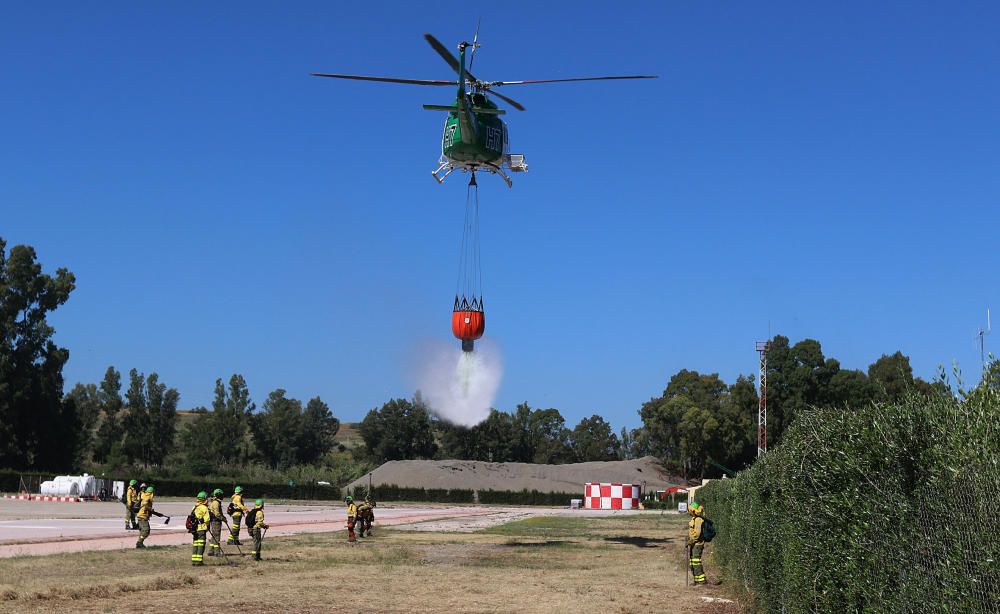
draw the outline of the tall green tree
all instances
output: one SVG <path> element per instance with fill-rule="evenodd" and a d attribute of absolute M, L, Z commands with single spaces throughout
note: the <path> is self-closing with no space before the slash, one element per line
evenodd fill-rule
<path fill-rule="evenodd" d="M 883 355 L 868 367 L 868 376 L 875 388 L 875 398 L 880 401 L 895 402 L 901 399 L 906 393 L 914 388 L 914 379 L 909 357 L 898 351 L 891 355 Z"/>
<path fill-rule="evenodd" d="M 756 432 L 757 428 L 758 396 L 753 376 L 740 375 L 735 383 L 729 387 L 726 395 L 721 399 L 716 417 L 719 423 L 718 434 L 720 444 L 715 453 L 715 460 L 722 465 L 731 468 L 735 471 L 744 468 L 756 458 Z"/>
<path fill-rule="evenodd" d="M 130 462 L 139 462 L 145 467 L 162 465 L 164 460 L 173 448 L 176 429 L 176 411 L 179 400 L 179 392 L 159 382 L 159 377 L 155 372 L 146 377 L 133 368 L 130 372 L 130 385 L 126 393 L 123 450 Z"/>
<path fill-rule="evenodd" d="M 204 475 L 212 472 L 219 467 L 220 457 L 213 428 L 214 423 L 213 415 L 204 408 L 194 410 L 195 415 L 194 419 L 187 421 L 181 429 L 179 436 L 179 441 L 184 467 L 191 475 Z"/>
<path fill-rule="evenodd" d="M 298 442 L 298 462 L 305 464 L 309 464 L 317 462 L 333 448 L 335 443 L 334 439 L 339 429 L 340 421 L 332 415 L 328 405 L 318 396 L 308 401 L 302 415 L 302 424 Z"/>
<path fill-rule="evenodd" d="M 534 453 L 533 462 L 541 464 L 559 464 L 573 461 L 573 452 L 569 442 L 570 432 L 565 426 L 565 420 L 557 409 L 553 408 L 535 410 L 531 413 L 529 425 Z"/>
<path fill-rule="evenodd" d="M 237 463 L 245 461 L 251 453 L 248 441 L 250 417 L 256 408 L 250 397 L 248 387 L 243 375 L 233 374 L 229 380 L 227 389 L 221 378 L 216 380 L 212 414 L 206 419 L 206 425 L 212 432 L 211 455 L 215 463 Z"/>
<path fill-rule="evenodd" d="M 389 460 L 426 459 L 433 458 L 437 450 L 429 414 L 423 403 L 415 403 L 405 399 L 392 399 L 380 408 L 370 410 L 361 423 L 359 429 L 371 456 L 380 463 Z"/>
<path fill-rule="evenodd" d="M 286 397 L 285 389 L 277 389 L 269 394 L 263 405 L 263 411 L 252 415 L 250 423 L 254 443 L 259 454 L 272 468 L 281 469 L 295 465 L 298 457 L 298 445 L 302 424 L 302 405 L 299 400 Z"/>
<path fill-rule="evenodd" d="M 535 446 L 531 428 L 531 420 L 532 410 L 527 402 L 517 405 L 511 419 L 513 439 L 511 446 L 511 460 L 515 462 L 523 462 L 528 463 L 533 462 L 535 453 Z"/>
<path fill-rule="evenodd" d="M 588 418 L 584 418 L 573 430 L 570 436 L 575 462 L 602 461 L 617 460 L 620 445 L 619 441 L 609 424 L 600 416 L 595 414 Z"/>
<path fill-rule="evenodd" d="M 437 423 L 441 438 L 439 457 L 468 460 L 477 460 L 493 462 L 509 462 L 514 460 L 512 448 L 515 440 L 512 415 L 492 409 L 486 420 L 472 428 L 444 423 Z"/>
<path fill-rule="evenodd" d="M 829 382 L 840 369 L 838 361 L 825 359 L 819 342 L 812 339 L 804 339 L 791 346 L 787 337 L 777 335 L 772 339 L 768 359 L 768 446 L 777 445 L 784 431 L 797 415 L 814 407 L 837 401 L 831 397 Z"/>
<path fill-rule="evenodd" d="M 78 439 L 78 451 L 81 462 L 89 459 L 92 454 L 96 427 L 100 417 L 101 407 L 97 385 L 77 383 L 66 396 L 66 401 L 74 404 L 80 427 L 80 433 Z"/>
<path fill-rule="evenodd" d="M 108 462 L 109 457 L 119 458 L 121 454 L 121 446 L 124 429 L 123 417 L 121 413 L 124 403 L 121 394 L 121 375 L 113 366 L 109 366 L 101 383 L 97 395 L 100 414 L 100 419 L 93 447 L 93 457 L 96 462 L 103 463 Z M 116 453 L 112 455 L 112 449 L 117 447 Z"/>
<path fill-rule="evenodd" d="M 8 255 L 6 242 L 0 237 L 0 467 L 68 470 L 73 466 L 80 429 L 74 402 L 64 402 L 62 371 L 70 353 L 53 341 L 55 330 L 47 321 L 47 316 L 67 301 L 75 286 L 75 276 L 64 268 L 58 268 L 54 276 L 43 273 L 34 248 L 20 245 L 11 248 Z"/>

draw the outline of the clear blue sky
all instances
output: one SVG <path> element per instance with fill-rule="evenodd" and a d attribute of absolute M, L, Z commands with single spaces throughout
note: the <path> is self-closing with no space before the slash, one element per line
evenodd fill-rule
<path fill-rule="evenodd" d="M 431 31 L 449 46 L 472 36 L 478 16 L 483 21 L 475 74 L 492 81 L 610 74 L 660 74 L 657 81 L 526 86 L 504 89 L 529 109 L 508 114 L 513 152 L 524 152 L 532 169 L 509 190 L 492 176 L 481 179 L 482 243 L 489 335 L 502 347 L 505 375 L 496 405 L 507 411 L 520 401 L 559 408 L 570 424 L 598 412 L 618 427 L 639 425 L 636 410 L 682 368 L 719 373 L 728 381 L 756 370 L 754 340 L 773 333 L 816 338 L 847 367 L 864 368 L 881 354 L 902 350 L 924 378 L 957 359 L 970 379 L 979 371 L 974 336 L 989 303 L 1000 311 L 1000 147 L 1000 5 L 995 3 L 851 2 L 819 7 L 795 3 L 654 2 L 613 9 L 611 3 L 188 3 L 60 3 L 7 5 L 0 27 L 3 94 L 0 98 L 0 237 L 36 246 L 47 271 L 65 265 L 77 275 L 78 289 L 53 318 L 58 342 L 71 350 L 66 383 L 99 381 L 107 365 L 157 373 L 181 392 L 183 407 L 210 403 L 214 378 L 243 373 L 258 403 L 277 386 L 302 399 L 321 395 L 341 420 L 356 420 L 392 396 L 412 396 L 411 366 L 423 342 L 448 339 L 465 189 L 462 175 L 439 187 L 429 176 L 438 155 L 442 115 L 421 110 L 421 103 L 449 104 L 451 90 L 316 79 L 312 71 L 445 79 L 454 77 L 421 37 Z"/>

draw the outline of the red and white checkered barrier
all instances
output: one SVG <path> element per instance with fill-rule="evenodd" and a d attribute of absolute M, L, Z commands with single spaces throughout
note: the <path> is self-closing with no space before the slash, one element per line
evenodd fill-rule
<path fill-rule="evenodd" d="M 19 500 L 44 501 L 55 502 L 82 502 L 83 498 L 75 497 L 45 496 L 41 495 L 5 495 L 4 499 Z"/>
<path fill-rule="evenodd" d="M 641 486 L 637 484 L 587 483 L 585 487 L 584 505 L 585 509 L 639 509 L 639 502 L 641 490 Z"/>

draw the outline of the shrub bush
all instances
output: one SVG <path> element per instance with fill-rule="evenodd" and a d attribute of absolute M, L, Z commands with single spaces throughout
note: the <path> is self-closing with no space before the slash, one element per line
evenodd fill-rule
<path fill-rule="evenodd" d="M 402 487 L 395 485 L 381 485 L 374 487 L 374 494 L 377 501 L 411 501 L 445 503 L 475 503 L 478 497 L 478 503 L 489 504 L 561 506 L 568 505 L 571 498 L 583 498 L 581 493 L 544 493 L 533 490 L 509 491 L 454 489 L 449 490 Z M 348 492 L 357 499 L 363 498 L 367 492 L 367 487 L 360 487 Z"/>
<path fill-rule="evenodd" d="M 760 612 L 995 612 L 1000 601 L 1000 420 L 1000 394 L 983 386 L 964 398 L 911 396 L 898 403 L 872 406 L 861 410 L 817 409 L 799 417 L 785 433 L 781 444 L 731 480 L 710 482 L 697 495 L 720 531 L 713 542 L 715 562 L 744 590 Z"/>

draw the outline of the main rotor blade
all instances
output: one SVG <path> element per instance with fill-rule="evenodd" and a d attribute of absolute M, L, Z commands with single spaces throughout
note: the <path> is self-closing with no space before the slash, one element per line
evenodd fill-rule
<path fill-rule="evenodd" d="M 551 83 L 564 82 L 586 81 L 607 80 L 644 79 L 649 79 L 658 78 L 658 76 L 603 76 L 599 77 L 575 78 L 539 80 L 505 81 L 493 82 L 487 82 L 482 85 L 489 87 L 494 87 L 506 85 L 525 84 Z"/>
<path fill-rule="evenodd" d="M 476 50 L 479 47 L 478 42 L 478 36 L 481 24 L 481 16 L 477 21 L 477 26 L 472 45 L 472 51 L 470 57 L 468 68 L 470 71 L 474 61 Z"/>
<path fill-rule="evenodd" d="M 503 100 L 519 111 L 525 111 L 525 107 L 516 101 L 511 98 L 492 90 L 486 89 L 489 94 Z"/>
<path fill-rule="evenodd" d="M 424 38 L 432 47 L 449 65 L 457 74 L 461 71 L 459 63 L 456 57 L 437 39 L 429 33 L 425 33 Z M 467 78 L 472 81 L 478 81 L 467 69 L 465 74 Z"/>
<path fill-rule="evenodd" d="M 457 81 L 427 80 L 406 79 L 385 77 L 333 74 L 311 73 L 311 76 L 313 76 L 368 81 L 398 83 L 419 85 L 438 86 L 453 86 L 458 85 Z"/>

